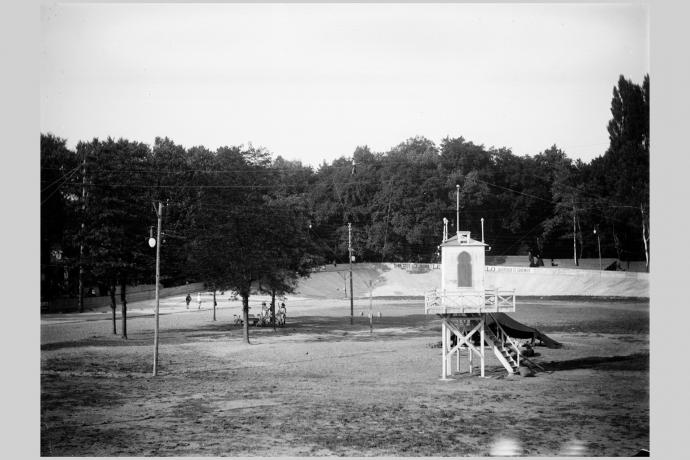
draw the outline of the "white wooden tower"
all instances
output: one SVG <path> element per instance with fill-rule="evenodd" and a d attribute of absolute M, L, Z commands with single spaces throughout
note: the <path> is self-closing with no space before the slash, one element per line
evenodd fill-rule
<path fill-rule="evenodd" d="M 500 291 L 496 289 L 486 289 L 484 281 L 485 267 L 485 242 L 471 239 L 469 231 L 458 231 L 456 235 L 445 239 L 441 245 L 441 288 L 430 291 L 425 298 L 425 313 L 438 315 L 442 321 L 442 379 L 446 380 L 453 372 L 453 355 L 455 355 L 456 369 L 460 373 L 460 357 L 461 351 L 467 350 L 469 372 L 473 373 L 473 356 L 479 359 L 480 376 L 485 377 L 485 350 L 489 347 L 510 374 L 518 371 L 520 357 L 519 346 L 502 329 L 496 321 L 497 333 L 486 327 L 488 318 L 495 312 L 515 312 L 515 291 Z M 472 336 L 479 333 L 479 342 L 475 343 Z M 455 343 L 450 342 L 454 335 Z M 447 236 L 446 229 L 443 237 Z"/>

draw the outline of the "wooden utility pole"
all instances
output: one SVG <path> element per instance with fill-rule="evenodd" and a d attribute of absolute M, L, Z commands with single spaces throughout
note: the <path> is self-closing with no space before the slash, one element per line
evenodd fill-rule
<path fill-rule="evenodd" d="M 79 260 L 78 283 L 78 300 L 79 312 L 84 312 L 84 297 L 83 274 L 84 273 L 83 266 L 83 251 L 84 247 L 83 243 L 85 224 L 84 222 L 85 218 L 85 208 L 86 186 L 86 146 L 83 150 L 82 171 L 82 210 L 81 233 L 80 241 Z"/>
<path fill-rule="evenodd" d="M 576 234 L 576 210 L 574 200 L 573 202 L 573 238 L 574 258 L 574 262 L 577 267 L 578 265 L 577 249 Z"/>
<path fill-rule="evenodd" d="M 348 223 L 348 247 L 349 259 L 350 281 L 350 305 L 351 313 L 350 318 L 351 326 L 353 323 L 354 312 L 353 303 L 353 281 L 352 260 L 352 256 L 351 233 L 351 223 Z"/>
<path fill-rule="evenodd" d="M 153 377 L 157 376 L 158 358 L 159 332 L 159 292 L 160 270 L 160 256 L 161 238 L 162 216 L 162 204 L 159 200 L 157 212 L 157 227 L 156 250 L 156 264 L 155 287 L 155 315 L 154 340 Z"/>
<path fill-rule="evenodd" d="M 370 334 L 374 333 L 373 332 L 373 279 L 368 282 L 369 287 L 369 291 L 370 297 L 369 295 L 370 305 L 369 317 L 370 327 Z"/>

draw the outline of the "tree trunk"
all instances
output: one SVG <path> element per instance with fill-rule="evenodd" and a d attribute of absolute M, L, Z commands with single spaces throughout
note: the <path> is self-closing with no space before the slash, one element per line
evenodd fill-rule
<path fill-rule="evenodd" d="M 248 313 L 249 307 L 248 303 L 249 295 L 248 293 L 242 293 L 243 313 L 243 338 L 248 345 L 250 343 L 249 338 L 248 330 L 249 326 Z"/>
<path fill-rule="evenodd" d="M 270 309 L 271 313 L 271 322 L 274 332 L 276 332 L 275 315 L 275 289 L 272 289 L 271 293 L 272 295 L 271 305 Z"/>
<path fill-rule="evenodd" d="M 113 334 L 117 336 L 116 319 L 116 287 L 114 283 L 109 287 L 109 293 L 111 302 L 112 318 Z"/>
<path fill-rule="evenodd" d="M 213 289 L 213 321 L 216 321 L 216 307 L 217 303 L 216 298 L 216 288 L 214 284 Z"/>
<path fill-rule="evenodd" d="M 121 293 L 122 315 L 122 338 L 127 339 L 126 317 L 127 313 L 126 290 L 126 282 L 123 280 L 121 283 Z"/>
<path fill-rule="evenodd" d="M 614 243 L 615 248 L 618 261 L 621 261 L 621 247 L 620 240 L 615 230 L 615 223 L 613 223 L 612 226 L 612 231 Z"/>

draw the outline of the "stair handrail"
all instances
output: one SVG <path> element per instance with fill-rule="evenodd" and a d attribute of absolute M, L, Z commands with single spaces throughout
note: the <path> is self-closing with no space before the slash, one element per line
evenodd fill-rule
<path fill-rule="evenodd" d="M 510 345 L 516 352 L 516 359 L 517 365 L 519 368 L 520 364 L 521 353 L 519 349 L 519 345 L 508 335 L 494 316 L 493 314 L 489 313 L 489 315 L 493 319 L 499 333 L 498 339 L 502 340 L 503 345 L 507 341 Z"/>
<path fill-rule="evenodd" d="M 513 364 L 511 363 L 512 359 L 504 355 L 501 351 L 498 344 L 494 342 L 494 339 L 501 340 L 493 332 L 490 328 L 486 329 L 485 339 L 491 347 L 495 355 L 499 361 L 510 374 L 514 373 Z"/>

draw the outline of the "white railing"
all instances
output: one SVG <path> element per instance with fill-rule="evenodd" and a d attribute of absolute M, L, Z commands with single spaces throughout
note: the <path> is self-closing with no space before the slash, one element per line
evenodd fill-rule
<path fill-rule="evenodd" d="M 472 313 L 495 312 L 511 312 L 515 311 L 515 291 L 501 291 L 497 290 L 475 291 L 459 291 L 449 292 L 435 289 L 428 292 L 425 296 L 425 313 Z"/>

